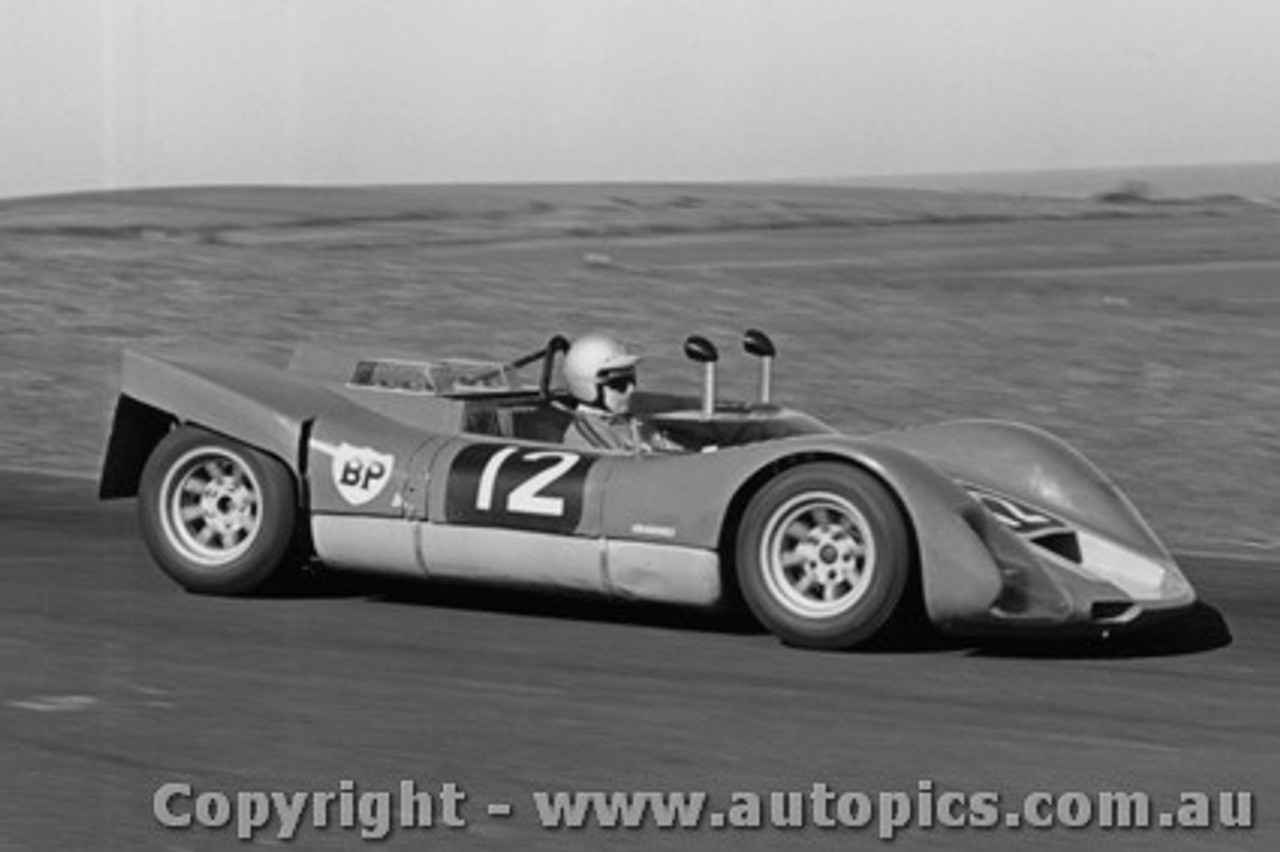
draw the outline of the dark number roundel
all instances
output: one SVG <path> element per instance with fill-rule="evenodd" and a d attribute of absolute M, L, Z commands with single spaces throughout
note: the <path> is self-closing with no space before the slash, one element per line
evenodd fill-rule
<path fill-rule="evenodd" d="M 456 456 L 447 474 L 446 519 L 451 524 L 493 526 L 567 533 L 577 528 L 582 515 L 585 478 L 594 458 L 563 450 L 477 443 L 464 449 Z"/>

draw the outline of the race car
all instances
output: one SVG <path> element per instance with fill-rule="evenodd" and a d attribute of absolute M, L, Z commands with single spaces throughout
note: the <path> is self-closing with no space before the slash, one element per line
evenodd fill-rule
<path fill-rule="evenodd" d="M 557 360 L 569 346 L 560 334 L 529 354 L 507 361 L 347 356 L 304 344 L 283 369 L 219 354 L 123 353 L 123 379 L 99 484 L 103 499 L 137 496 L 141 533 L 158 566 L 191 593 L 238 595 L 262 589 L 302 565 L 549 587 L 615 598 L 709 607 L 741 605 L 788 645 L 829 649 L 858 647 L 914 612 L 946 632 L 968 635 L 1103 635 L 1187 610 L 1196 595 L 1170 554 L 1124 495 L 1078 451 L 1039 428 L 991 420 L 964 420 L 851 436 L 772 400 L 772 366 L 778 350 L 764 332 L 750 330 L 742 345 L 759 363 L 759 394 L 751 401 L 720 400 L 716 387 L 719 352 L 706 337 L 690 336 L 683 350 L 703 371 L 701 395 L 636 391 L 634 409 L 682 449 L 664 452 L 583 451 L 563 443 L 571 411 L 557 377 Z"/>

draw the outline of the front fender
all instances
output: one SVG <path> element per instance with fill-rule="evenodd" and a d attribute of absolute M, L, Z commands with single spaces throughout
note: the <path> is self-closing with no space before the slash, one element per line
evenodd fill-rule
<path fill-rule="evenodd" d="M 668 543 L 711 550 L 721 549 L 722 560 L 732 555 L 722 551 L 730 545 L 740 509 L 769 477 L 799 463 L 833 460 L 858 465 L 882 479 L 900 503 L 914 532 L 926 609 L 932 621 L 943 624 L 985 612 L 1001 594 L 1001 573 L 991 553 L 965 516 L 976 509 L 976 503 L 959 485 L 924 461 L 897 447 L 838 435 L 824 434 L 782 439 L 694 455 L 611 459 L 602 532 L 606 538 L 642 540 L 659 537 Z"/>
<path fill-rule="evenodd" d="M 980 511 L 971 496 L 953 480 L 926 462 L 900 449 L 870 441 L 851 441 L 844 449 L 843 457 L 874 472 L 892 489 L 901 503 L 915 537 L 924 607 L 931 621 L 944 627 L 971 619 L 976 615 L 987 612 L 998 600 L 1004 589 L 1003 572 L 989 543 L 974 525 L 975 514 Z"/>
<path fill-rule="evenodd" d="M 1172 561 L 1168 552 L 1130 501 L 1087 457 L 1054 435 L 1034 427 L 1011 422 L 987 420 L 958 420 L 873 435 L 875 442 L 894 446 L 922 459 L 954 479 L 981 486 L 1030 503 L 1160 562 Z"/>

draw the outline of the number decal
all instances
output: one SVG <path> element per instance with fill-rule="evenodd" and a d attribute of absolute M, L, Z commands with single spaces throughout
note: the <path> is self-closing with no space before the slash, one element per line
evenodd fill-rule
<path fill-rule="evenodd" d="M 586 475 L 595 458 L 577 453 L 488 444 L 478 444 L 463 449 L 453 461 L 447 475 L 446 518 L 449 523 L 530 529 L 554 532 L 573 532 L 581 519 Z"/>
<path fill-rule="evenodd" d="M 543 496 L 540 492 L 566 474 L 581 458 L 575 453 L 552 451 L 527 453 L 523 458 L 529 461 L 537 461 L 547 458 L 555 458 L 558 462 L 514 489 L 509 496 L 507 506 L 509 511 L 538 515 L 559 516 L 563 514 L 565 501 L 562 497 Z"/>
<path fill-rule="evenodd" d="M 975 486 L 966 486 L 967 490 L 1001 523 L 1012 531 L 1021 535 L 1037 535 L 1055 529 L 1066 529 L 1066 525 L 1049 515 L 1019 503 L 1009 498 L 986 491 Z"/>
<path fill-rule="evenodd" d="M 511 455 L 518 451 L 518 447 L 508 447 L 501 450 L 491 457 L 484 467 L 479 482 L 476 503 L 477 510 L 488 512 L 491 508 L 493 493 L 497 474 L 503 462 Z"/>

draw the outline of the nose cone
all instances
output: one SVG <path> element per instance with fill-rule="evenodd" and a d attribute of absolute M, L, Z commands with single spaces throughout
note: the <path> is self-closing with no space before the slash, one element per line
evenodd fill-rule
<path fill-rule="evenodd" d="M 1163 547 L 1139 551 L 1087 531 L 1079 531 L 1078 536 L 1081 555 L 1081 567 L 1098 579 L 1112 584 L 1146 609 L 1159 609 L 1189 605 L 1197 599 L 1194 590 L 1173 559 Z"/>
<path fill-rule="evenodd" d="M 1161 590 L 1162 600 L 1172 607 L 1191 605 L 1197 598 L 1194 588 L 1178 567 L 1171 560 L 1166 568 Z"/>

